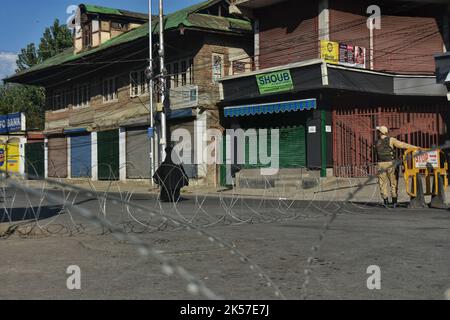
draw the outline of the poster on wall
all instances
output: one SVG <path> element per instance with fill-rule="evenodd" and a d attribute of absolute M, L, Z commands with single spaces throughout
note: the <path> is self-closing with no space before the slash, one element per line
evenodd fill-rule
<path fill-rule="evenodd" d="M 366 49 L 363 47 L 334 42 L 321 40 L 321 59 L 325 60 L 328 63 L 337 64 L 345 66 L 361 68 L 366 68 Z"/>
<path fill-rule="evenodd" d="M 339 47 L 339 63 L 340 65 L 349 66 L 354 66 L 355 64 L 355 51 L 354 46 L 345 44 L 340 44 Z"/>
<path fill-rule="evenodd" d="M 366 69 L 366 49 L 362 47 L 358 46 L 355 46 L 355 67 L 362 68 Z"/>
<path fill-rule="evenodd" d="M 321 58 L 325 60 L 325 61 L 329 63 L 338 64 L 339 62 L 339 43 L 335 42 L 322 40 L 321 43 Z"/>

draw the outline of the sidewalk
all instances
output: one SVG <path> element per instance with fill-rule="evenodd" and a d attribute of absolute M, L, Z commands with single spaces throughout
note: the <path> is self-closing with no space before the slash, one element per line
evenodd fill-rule
<path fill-rule="evenodd" d="M 300 186 L 281 188 L 283 187 L 259 189 L 238 187 L 232 189 L 218 188 L 209 186 L 191 186 L 182 189 L 182 195 L 190 196 L 205 197 L 247 198 L 258 199 L 284 200 L 333 201 L 347 201 L 360 202 L 364 203 L 369 202 L 376 203 L 381 201 L 377 182 L 377 178 L 332 178 L 321 179 L 305 187 Z M 126 194 L 140 195 L 158 194 L 159 190 L 146 181 L 104 181 L 70 180 L 62 179 L 57 182 L 70 184 L 80 188 L 102 193 L 107 192 Z M 45 181 L 23 181 L 24 185 L 32 188 L 43 189 L 63 189 Z M 399 202 L 405 202 L 409 201 L 409 197 L 405 191 L 405 183 L 403 179 L 399 179 Z M 450 189 L 446 189 L 446 194 L 447 200 L 450 195 Z M 429 203 L 430 197 L 425 197 Z"/>

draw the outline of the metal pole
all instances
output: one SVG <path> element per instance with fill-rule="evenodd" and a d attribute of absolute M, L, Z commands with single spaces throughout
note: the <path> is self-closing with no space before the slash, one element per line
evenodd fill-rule
<path fill-rule="evenodd" d="M 150 127 L 153 131 L 150 141 L 150 160 L 151 174 L 150 178 L 152 187 L 154 185 L 153 176 L 155 172 L 155 138 L 154 140 L 155 134 L 154 126 L 153 103 L 153 50 L 152 27 L 152 0 L 149 0 L 149 72 L 150 76 L 149 83 L 149 101 L 150 123 Z"/>
<path fill-rule="evenodd" d="M 165 149 L 167 145 L 167 125 L 166 120 L 165 99 L 166 83 L 165 74 L 164 43 L 164 21 L 163 4 L 163 0 L 159 0 L 159 28 L 160 46 L 159 50 L 160 60 L 160 77 L 161 89 L 160 87 L 161 95 L 161 102 L 163 106 L 163 111 L 161 114 L 161 149 L 162 147 L 161 153 L 162 159 L 165 159 Z"/>

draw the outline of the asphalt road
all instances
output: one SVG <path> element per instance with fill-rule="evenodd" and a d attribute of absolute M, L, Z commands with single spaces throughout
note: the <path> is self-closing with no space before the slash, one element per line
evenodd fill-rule
<path fill-rule="evenodd" d="M 268 201 L 237 198 L 188 198 L 175 205 L 161 204 L 151 196 L 134 196 L 129 206 L 113 200 L 103 201 L 89 195 L 54 191 L 43 194 L 28 195 L 8 188 L 0 205 L 0 226 L 9 226 L 10 234 L 0 238 L 0 299 L 188 299 L 205 298 L 189 292 L 187 279 L 163 271 L 161 262 L 151 256 L 146 258 L 138 253 L 136 245 L 127 240 L 121 241 L 114 237 L 107 228 L 93 224 L 93 220 L 82 215 L 87 213 L 105 219 L 128 234 L 136 237 L 165 257 L 172 259 L 175 267 L 183 267 L 199 279 L 218 296 L 228 299 L 280 299 L 275 294 L 275 284 L 286 299 L 300 299 L 303 295 L 308 299 L 443 299 L 446 291 L 450 286 L 450 212 L 442 210 L 383 209 L 373 204 Z M 67 289 L 67 268 L 73 265 L 79 266 L 81 271 L 81 290 Z M 381 273 L 381 289 L 369 290 L 367 286 L 367 268 L 372 265 L 379 266 Z M 212 242 L 203 234 L 187 229 L 185 225 L 196 226 L 221 240 Z M 326 230 L 325 224 L 335 217 Z M 310 249 L 315 246 L 320 250 L 314 252 Z M 309 276 L 305 276 L 305 269 L 310 270 Z M 272 280 L 269 287 L 266 276 Z M 325 231 L 322 242 L 319 236 Z"/>

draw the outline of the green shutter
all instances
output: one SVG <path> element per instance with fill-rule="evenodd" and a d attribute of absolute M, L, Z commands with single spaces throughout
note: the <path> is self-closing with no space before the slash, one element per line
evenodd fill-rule
<path fill-rule="evenodd" d="M 25 156 L 26 160 L 25 164 L 26 172 L 30 177 L 30 179 L 40 178 L 44 178 L 45 172 L 45 167 L 44 160 L 45 156 L 44 151 L 44 142 L 40 143 L 27 143 L 25 146 Z"/>
<path fill-rule="evenodd" d="M 293 168 L 306 167 L 306 133 L 305 126 L 299 126 L 295 127 L 284 128 L 280 129 L 280 168 Z"/>
<path fill-rule="evenodd" d="M 295 168 L 306 167 L 306 137 L 305 126 L 298 126 L 294 127 L 279 128 L 279 164 L 280 168 Z M 263 168 L 270 167 L 272 164 L 262 164 L 259 158 L 260 150 L 260 138 L 258 133 L 257 147 L 253 146 L 253 150 L 257 150 L 258 154 L 258 160 L 256 164 L 251 164 L 249 156 L 250 154 L 250 139 L 246 137 L 245 146 L 245 163 L 244 168 L 248 169 Z M 272 157 L 271 142 L 272 138 L 270 128 L 267 131 L 267 154 Z"/>
<path fill-rule="evenodd" d="M 110 131 L 98 132 L 97 137 L 98 163 L 98 180 L 119 180 L 119 130 L 112 130 Z"/>

